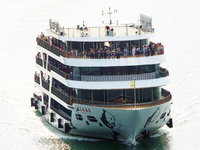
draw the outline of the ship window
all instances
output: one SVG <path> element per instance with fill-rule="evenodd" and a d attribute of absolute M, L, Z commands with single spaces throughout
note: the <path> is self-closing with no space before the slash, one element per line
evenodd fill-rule
<path fill-rule="evenodd" d="M 143 94 L 143 102 L 147 102 L 152 101 L 152 88 L 145 88 L 147 89 L 142 89 L 143 91 L 142 90 Z"/>
<path fill-rule="evenodd" d="M 90 95 L 91 97 L 90 90 L 80 90 L 80 99 L 85 100 L 90 100 Z"/>
<path fill-rule="evenodd" d="M 87 116 L 88 120 L 92 122 L 97 122 L 97 119 L 93 116 Z"/>
<path fill-rule="evenodd" d="M 106 68 L 101 68 L 102 72 L 101 71 L 102 75 L 111 75 L 112 73 L 111 67 L 104 67 Z"/>
<path fill-rule="evenodd" d="M 108 101 L 111 102 L 115 102 L 113 101 L 117 102 L 121 102 L 123 97 L 123 90 L 108 90 Z"/>
<path fill-rule="evenodd" d="M 133 103 L 134 101 L 134 90 L 132 89 L 126 89 L 125 92 L 125 96 L 126 102 Z"/>
<path fill-rule="evenodd" d="M 82 74 L 85 75 L 100 75 L 101 73 L 100 68 L 98 67 L 86 67 L 82 68 Z"/>
<path fill-rule="evenodd" d="M 123 68 L 122 66 L 122 70 L 121 74 L 123 75 L 127 75 L 128 73 L 128 67 L 124 66 Z"/>
<path fill-rule="evenodd" d="M 138 74 L 138 67 L 136 66 L 130 66 L 129 69 L 129 74 Z"/>
<path fill-rule="evenodd" d="M 115 67 L 112 69 L 113 75 L 121 75 L 121 69 L 122 71 L 121 67 Z"/>
<path fill-rule="evenodd" d="M 82 115 L 79 114 L 75 114 L 77 120 L 83 120 L 83 119 Z"/>
<path fill-rule="evenodd" d="M 102 90 L 94 90 L 93 93 L 93 101 L 102 101 L 103 103 L 104 99 L 104 91 Z"/>

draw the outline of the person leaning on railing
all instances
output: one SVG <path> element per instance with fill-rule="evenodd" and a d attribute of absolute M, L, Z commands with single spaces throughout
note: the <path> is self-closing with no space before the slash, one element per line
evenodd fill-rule
<path fill-rule="evenodd" d="M 91 59 L 94 59 L 94 52 L 93 48 L 90 48 L 90 53 Z"/>
<path fill-rule="evenodd" d="M 87 53 L 87 52 L 84 48 L 83 54 L 82 54 L 84 59 L 86 59 Z"/>

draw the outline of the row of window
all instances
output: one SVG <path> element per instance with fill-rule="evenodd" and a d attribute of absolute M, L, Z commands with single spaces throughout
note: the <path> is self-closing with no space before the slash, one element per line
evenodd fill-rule
<path fill-rule="evenodd" d="M 148 102 L 160 99 L 161 97 L 161 88 L 159 87 L 154 87 L 154 88 L 136 89 L 115 90 L 89 90 L 75 89 L 74 96 L 76 98 L 82 100 L 92 101 L 105 102 L 121 102 L 134 103 L 135 101 L 138 103 Z"/>
<path fill-rule="evenodd" d="M 116 49 L 118 47 L 122 50 L 126 47 L 130 53 L 133 46 L 137 47 L 141 47 L 139 48 L 142 49 L 142 45 L 144 44 L 148 44 L 149 43 L 148 39 L 144 39 L 142 40 L 126 41 L 122 41 L 108 42 L 104 43 L 106 42 L 74 42 L 68 41 L 66 45 L 67 49 L 70 50 L 72 49 L 76 49 L 82 52 L 85 48 L 86 51 L 89 51 L 90 48 L 97 49 L 97 50 L 101 48 L 104 48 L 106 46 L 110 47 L 112 50 L 112 48 Z"/>
<path fill-rule="evenodd" d="M 149 65 L 133 66 L 109 67 L 73 67 L 64 65 L 58 61 L 51 57 L 50 58 L 50 63 L 54 66 L 66 73 L 69 74 L 71 73 L 76 76 L 85 75 L 122 75 L 135 74 L 139 74 L 155 72 L 159 72 L 159 64 L 153 65 Z"/>
<path fill-rule="evenodd" d="M 77 89 L 73 89 L 66 86 L 57 80 L 53 78 L 53 86 L 62 91 L 66 96 L 75 98 L 79 100 L 95 101 L 104 102 L 127 102 L 134 103 L 135 98 L 137 103 L 147 102 L 160 99 L 161 97 L 161 87 L 157 87 L 140 89 L 130 89 L 112 90 L 91 90 Z"/>

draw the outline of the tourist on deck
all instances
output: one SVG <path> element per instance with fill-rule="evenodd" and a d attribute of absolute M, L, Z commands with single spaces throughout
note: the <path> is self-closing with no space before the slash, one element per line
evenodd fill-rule
<path fill-rule="evenodd" d="M 84 48 L 83 54 L 83 58 L 86 59 L 87 52 Z"/>
<path fill-rule="evenodd" d="M 107 56 L 107 49 L 106 46 L 103 52 L 104 57 L 106 60 Z"/>
<path fill-rule="evenodd" d="M 144 43 L 142 49 L 142 54 L 145 54 L 145 48 L 146 48 Z"/>
<path fill-rule="evenodd" d="M 94 52 L 93 48 L 90 48 L 90 55 L 93 60 L 94 58 Z"/>
<path fill-rule="evenodd" d="M 69 50 L 67 53 L 67 57 L 70 58 L 71 56 L 71 52 Z"/>
<path fill-rule="evenodd" d="M 111 58 L 111 52 L 109 48 L 108 47 L 107 54 L 108 58 Z"/>
<path fill-rule="evenodd" d="M 40 37 L 40 39 L 43 39 L 44 36 L 43 32 L 41 32 Z"/>
<path fill-rule="evenodd" d="M 164 54 L 164 47 L 165 46 L 161 45 L 161 54 Z"/>
<path fill-rule="evenodd" d="M 126 47 L 125 47 L 123 51 L 124 55 L 124 58 L 127 58 L 128 51 Z"/>
<path fill-rule="evenodd" d="M 74 55 L 76 59 L 78 56 L 78 52 L 76 48 L 74 51 Z"/>
<path fill-rule="evenodd" d="M 115 58 L 115 50 L 116 49 L 112 48 L 112 59 Z"/>
<path fill-rule="evenodd" d="M 94 51 L 95 55 L 95 59 L 99 58 L 98 57 L 98 50 L 96 48 Z"/>
<path fill-rule="evenodd" d="M 72 48 L 71 50 L 71 55 L 72 59 L 74 55 L 74 50 Z"/>
<path fill-rule="evenodd" d="M 153 44 L 150 50 L 151 54 L 152 57 L 155 53 L 155 44 Z"/>
<path fill-rule="evenodd" d="M 41 59 L 41 53 L 39 51 L 37 57 Z"/>
<path fill-rule="evenodd" d="M 118 46 L 116 54 L 117 58 L 118 59 L 119 59 L 121 54 L 121 50 Z"/>
<path fill-rule="evenodd" d="M 103 48 L 100 48 L 99 52 L 100 50 L 100 59 L 103 58 Z"/>
<path fill-rule="evenodd" d="M 147 52 L 145 52 L 145 55 L 148 56 L 150 55 L 150 49 L 151 48 L 147 47 Z"/>
<path fill-rule="evenodd" d="M 135 49 L 136 51 L 135 46 L 133 46 L 132 50 L 132 54 L 134 58 L 135 56 Z"/>
<path fill-rule="evenodd" d="M 55 42 L 54 41 L 54 37 L 52 37 L 51 39 L 51 43 L 53 46 Z"/>
<path fill-rule="evenodd" d="M 137 47 L 136 50 L 136 54 L 140 54 L 140 47 Z"/>

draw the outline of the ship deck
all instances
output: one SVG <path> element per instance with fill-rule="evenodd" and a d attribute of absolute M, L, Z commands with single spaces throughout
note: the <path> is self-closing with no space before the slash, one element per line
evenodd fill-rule
<path fill-rule="evenodd" d="M 50 29 L 47 29 L 57 35 L 61 35 L 65 37 L 107 37 L 108 35 L 109 29 L 113 29 L 112 30 L 111 36 L 125 36 L 142 35 L 152 33 L 153 31 L 146 30 L 142 28 L 136 26 L 132 24 L 124 24 L 126 25 L 122 25 L 107 27 L 109 26 L 103 25 L 105 26 L 91 27 L 85 27 L 87 26 L 80 27 L 80 26 L 76 28 L 59 28 L 59 31 L 55 32 L 57 31 Z"/>

